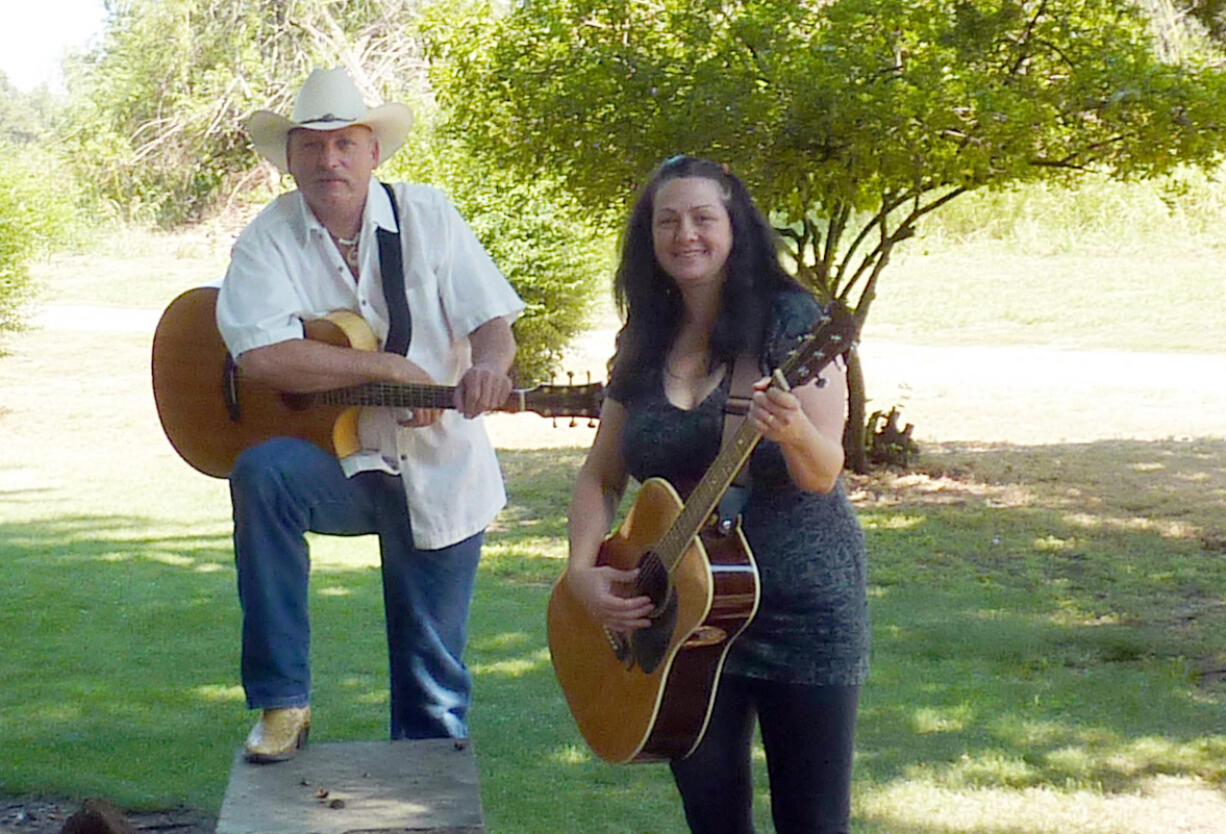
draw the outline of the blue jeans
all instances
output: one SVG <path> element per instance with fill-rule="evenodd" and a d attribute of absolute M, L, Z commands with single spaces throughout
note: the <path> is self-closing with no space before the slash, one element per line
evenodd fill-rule
<path fill-rule="evenodd" d="M 471 676 L 462 660 L 482 533 L 440 550 L 415 549 L 401 478 L 380 472 L 365 472 L 346 479 L 336 458 L 311 443 L 293 438 L 276 438 L 241 453 L 230 476 L 238 589 L 243 618 L 241 674 L 249 708 L 264 709 L 307 705 L 311 692 L 308 598 L 309 556 L 305 533 L 379 536 L 390 673 L 391 738 L 467 737 L 466 715 L 471 695 Z"/>

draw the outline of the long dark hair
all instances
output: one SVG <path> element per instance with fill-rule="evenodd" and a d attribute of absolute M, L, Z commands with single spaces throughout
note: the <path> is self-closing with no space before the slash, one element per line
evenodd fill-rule
<path fill-rule="evenodd" d="M 720 309 L 710 337 L 709 367 L 733 362 L 740 353 L 760 354 L 772 295 L 781 290 L 802 290 L 799 284 L 780 265 L 777 237 L 741 182 L 726 167 L 707 159 L 679 154 L 656 168 L 631 212 L 622 238 L 620 262 L 615 277 L 614 296 L 625 323 L 618 335 L 616 352 L 610 363 L 610 379 L 616 391 L 630 395 L 649 383 L 663 366 L 664 358 L 678 333 L 684 308 L 681 295 L 672 277 L 661 268 L 654 254 L 652 221 L 655 196 L 662 184 L 672 179 L 699 177 L 716 182 L 731 222 L 732 244 L 726 263 Z"/>

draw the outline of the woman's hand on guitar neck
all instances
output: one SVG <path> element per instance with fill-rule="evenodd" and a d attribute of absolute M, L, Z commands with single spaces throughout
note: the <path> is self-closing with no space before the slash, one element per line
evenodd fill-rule
<path fill-rule="evenodd" d="M 625 633 L 652 625 L 649 616 L 654 607 L 648 596 L 637 594 L 636 582 L 638 570 L 623 571 L 607 566 L 580 567 L 572 563 L 567 572 L 567 581 L 573 591 L 593 618 L 612 631 Z"/>

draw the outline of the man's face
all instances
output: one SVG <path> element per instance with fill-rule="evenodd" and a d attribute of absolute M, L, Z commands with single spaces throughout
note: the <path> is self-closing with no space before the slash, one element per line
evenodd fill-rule
<path fill-rule="evenodd" d="M 378 143 L 370 129 L 360 124 L 344 128 L 325 131 L 298 128 L 291 131 L 287 141 L 287 159 L 289 171 L 312 208 L 318 211 L 339 208 L 365 198 L 372 172 L 378 162 L 379 152 Z"/>

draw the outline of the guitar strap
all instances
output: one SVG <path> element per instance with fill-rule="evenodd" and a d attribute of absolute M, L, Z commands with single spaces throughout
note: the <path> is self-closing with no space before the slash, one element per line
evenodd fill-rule
<path fill-rule="evenodd" d="M 384 351 L 407 355 L 411 334 L 411 314 L 407 301 L 402 254 L 400 243 L 400 224 L 395 195 L 390 184 L 381 182 L 389 198 L 397 230 L 393 232 L 380 228 L 377 232 L 380 268 L 385 299 L 389 315 L 389 331 L 384 347 Z"/>
<path fill-rule="evenodd" d="M 753 383 L 762 376 L 753 357 L 742 354 L 734 363 L 728 398 L 725 404 L 721 448 L 726 448 L 734 439 L 742 424 L 752 401 Z M 740 470 L 718 505 L 718 529 L 727 536 L 738 527 L 740 514 L 749 496 L 751 482 L 748 461 Z"/>

